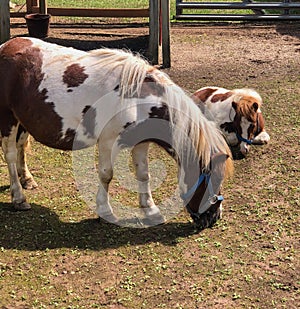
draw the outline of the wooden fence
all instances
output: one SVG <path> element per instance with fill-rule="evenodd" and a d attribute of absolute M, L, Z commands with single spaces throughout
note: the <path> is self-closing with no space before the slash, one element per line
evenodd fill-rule
<path fill-rule="evenodd" d="M 226 20 L 230 21 L 253 20 L 300 20 L 300 3 L 294 2 L 291 0 L 283 0 L 280 2 L 261 2 L 249 0 L 245 0 L 242 2 L 199 2 L 194 1 L 194 2 L 180 0 L 176 0 L 176 19 L 181 20 Z M 222 13 L 213 13 L 209 14 L 197 13 L 193 13 L 197 10 L 205 10 L 203 9 L 213 11 L 218 10 L 222 10 Z M 241 10 L 250 10 L 255 14 L 242 14 L 238 13 Z M 235 10 L 237 13 L 231 14 L 224 13 L 229 10 Z M 274 13 L 269 13 L 271 9 L 273 12 Z"/>
<path fill-rule="evenodd" d="M 26 0 L 26 13 L 22 12 L 9 12 L 9 0 L 0 0 L 0 42 L 5 42 L 10 36 L 9 23 L 10 25 L 10 17 L 23 17 L 27 14 L 32 13 L 47 13 L 53 16 L 95 17 L 131 17 L 129 18 L 145 17 L 149 17 L 149 60 L 154 64 L 159 64 L 159 45 L 162 44 L 162 61 L 164 67 L 170 67 L 171 63 L 170 54 L 170 40 L 169 36 L 170 18 L 170 13 L 169 0 L 149 0 L 149 8 L 85 8 L 56 8 L 47 6 L 47 0 Z"/>

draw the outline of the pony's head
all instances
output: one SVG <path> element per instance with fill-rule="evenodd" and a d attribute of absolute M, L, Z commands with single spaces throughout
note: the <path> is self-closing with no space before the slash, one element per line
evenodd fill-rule
<path fill-rule="evenodd" d="M 225 178 L 232 175 L 233 169 L 233 164 L 229 153 L 221 153 L 221 152 L 212 156 L 210 161 L 209 168 L 202 171 L 195 185 L 181 198 L 186 199 L 190 198 L 186 204 L 186 208 L 197 226 L 202 229 L 213 225 L 216 221 L 222 217 L 222 205 L 223 197 L 221 194 L 221 186 Z"/>
<path fill-rule="evenodd" d="M 214 122 L 208 120 L 193 101 L 185 94 L 180 95 L 179 91 L 175 96 L 176 91 L 173 87 L 172 95 L 169 96 L 169 101 L 174 109 L 174 114 L 171 113 L 170 121 L 178 130 L 173 130 L 173 148 L 177 152 L 180 165 L 180 170 L 179 181 L 181 189 L 181 196 L 187 209 L 195 223 L 201 228 L 205 228 L 211 226 L 221 215 L 223 198 L 220 193 L 222 184 L 226 176 L 230 176 L 233 171 L 232 155 L 226 141 Z M 182 99 L 183 104 L 179 104 Z"/>
<path fill-rule="evenodd" d="M 267 143 L 269 140 L 268 136 L 264 139 L 259 138 L 264 131 L 264 135 L 268 135 L 264 130 L 264 119 L 261 110 L 262 100 L 259 94 L 252 90 L 248 89 L 244 90 L 245 91 L 241 93 L 237 92 L 233 99 L 232 103 L 232 107 L 235 112 L 234 118 L 232 119 L 237 139 L 240 144 L 240 151 L 245 155 L 249 152 L 250 144 L 260 144 Z"/>

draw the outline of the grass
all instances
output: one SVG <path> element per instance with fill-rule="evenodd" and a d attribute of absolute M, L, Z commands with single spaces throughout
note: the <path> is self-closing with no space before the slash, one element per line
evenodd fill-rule
<path fill-rule="evenodd" d="M 77 8 L 149 8 L 149 0 L 121 0 L 115 1 L 103 0 L 105 1 L 99 0 L 92 0 L 88 1 L 76 0 L 48 0 L 48 7 Z M 186 9 L 182 12 L 190 14 L 208 14 L 213 13 L 217 14 L 224 13 L 224 10 L 209 10 L 205 9 L 199 10 L 186 10 Z M 170 0 L 170 14 L 171 21 L 176 14 L 176 0 Z M 226 10 L 226 13 L 231 14 L 249 14 L 254 13 L 250 10 Z M 17 4 L 21 5 L 25 2 L 22 0 L 15 0 L 16 5 Z M 88 18 L 84 18 L 89 21 L 94 19 Z M 124 20 L 128 21 L 128 17 Z M 61 18 L 57 19 L 61 21 Z M 70 18 L 73 20 L 75 18 Z"/>
<path fill-rule="evenodd" d="M 264 99 L 264 113 L 271 138 L 271 144 L 264 147 L 253 147 L 247 158 L 235 161 L 236 175 L 223 188 L 225 198 L 223 219 L 210 229 L 199 231 L 195 229 L 186 213 L 182 212 L 163 225 L 146 229 L 123 228 L 99 221 L 80 196 L 75 184 L 70 153 L 50 149 L 34 142 L 29 157 L 29 166 L 40 188 L 25 193 L 32 206 L 32 210 L 27 212 L 16 212 L 11 209 L 7 168 L 4 162 L 0 162 L 0 288 L 1 292 L 0 305 L 4 308 L 154 308 L 182 308 L 186 309 L 211 308 L 299 308 L 299 208 L 300 204 L 299 179 L 299 111 L 300 89 L 298 48 L 299 40 L 285 34 L 283 38 L 284 45 L 277 45 L 275 51 L 276 63 L 252 68 L 257 77 L 249 81 L 250 86 L 259 89 Z M 172 68 L 168 72 L 184 89 L 193 90 L 200 82 L 224 84 L 228 87 L 242 86 L 245 82 L 244 69 L 238 62 L 242 57 L 244 66 L 250 66 L 247 56 L 254 59 L 267 56 L 249 53 L 258 40 L 262 52 L 265 43 L 269 44 L 268 51 L 274 53 L 275 39 L 281 36 L 278 31 L 274 34 L 271 27 L 254 37 L 250 28 L 240 32 L 234 32 L 235 27 L 223 27 L 216 29 L 217 36 L 213 36 L 206 27 L 194 29 L 194 35 L 189 32 L 188 39 L 181 38 L 189 30 L 183 27 L 180 33 L 172 32 L 172 47 L 176 54 Z M 155 201 L 162 200 L 166 194 L 173 191 L 176 178 L 176 169 L 170 159 L 153 147 L 151 151 L 151 161 L 160 160 L 166 165 L 168 177 L 154 193 Z M 118 177 L 115 177 L 112 189 L 113 195 L 129 205 L 136 202 L 136 194 L 118 188 Z M 202 36 L 201 54 L 196 61 L 205 60 L 202 73 L 200 65 L 184 53 L 188 47 L 195 52 L 199 49 L 199 32 Z M 238 52 L 226 57 L 225 48 L 238 40 Z M 205 52 L 207 48 L 214 51 L 216 62 L 210 63 Z M 294 51 L 293 61 L 281 62 L 281 55 L 290 56 L 286 51 Z M 251 36 L 254 44 L 245 47 L 240 44 Z M 193 68 L 186 71 L 181 67 L 184 62 Z M 278 63 L 282 63 L 278 75 L 277 69 Z M 213 67 L 217 73 L 210 75 Z M 238 64 L 229 70 L 232 63 Z"/>

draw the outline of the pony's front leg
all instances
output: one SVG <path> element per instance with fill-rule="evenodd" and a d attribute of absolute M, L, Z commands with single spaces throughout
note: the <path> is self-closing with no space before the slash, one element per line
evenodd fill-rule
<path fill-rule="evenodd" d="M 9 172 L 10 180 L 10 188 L 12 200 L 15 209 L 20 210 L 26 210 L 32 207 L 26 202 L 26 198 L 22 191 L 22 187 L 19 178 L 17 168 L 17 150 L 16 143 L 17 127 L 12 127 L 11 132 L 9 136 L 4 136 L 2 139 L 2 146 L 4 154 L 5 159 L 7 163 Z"/>
<path fill-rule="evenodd" d="M 150 178 L 148 168 L 148 153 L 149 143 L 142 143 L 135 146 L 132 151 L 132 158 L 136 173 L 136 177 L 138 182 L 139 197 L 139 201 L 140 205 L 148 219 L 152 220 L 151 221 L 151 225 L 154 225 L 164 223 L 165 221 L 164 217 L 161 214 L 159 208 L 155 204 L 153 200 L 150 185 Z"/>
<path fill-rule="evenodd" d="M 108 192 L 109 186 L 113 176 L 113 170 L 112 163 L 113 165 L 111 154 L 111 149 L 107 148 L 108 149 L 104 149 L 100 148 L 99 151 L 99 179 L 100 181 L 96 199 L 96 213 L 102 218 L 107 221 L 111 223 L 118 223 L 118 218 L 113 214 L 113 210 L 109 202 L 109 196 Z"/>
<path fill-rule="evenodd" d="M 17 169 L 21 184 L 24 189 L 33 189 L 37 187 L 38 186 L 29 170 L 26 161 L 26 148 L 28 147 L 29 143 L 29 136 L 28 132 L 24 131 L 23 130 L 17 141 Z"/>

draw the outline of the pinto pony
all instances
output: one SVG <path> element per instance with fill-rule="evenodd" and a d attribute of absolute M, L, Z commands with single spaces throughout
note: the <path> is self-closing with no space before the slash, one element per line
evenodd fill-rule
<path fill-rule="evenodd" d="M 0 46 L 0 129 L 4 154 L 10 176 L 12 204 L 19 210 L 30 209 L 21 187 L 35 187 L 36 185 L 27 167 L 24 150 L 29 134 L 42 144 L 62 150 L 74 150 L 86 148 L 97 144 L 99 149 L 99 187 L 96 198 L 96 211 L 99 216 L 108 221 L 114 223 L 118 221 L 109 202 L 108 188 L 113 175 L 113 166 L 115 155 L 124 147 L 132 147 L 132 155 L 138 183 L 140 205 L 145 212 L 146 217 L 157 223 L 163 223 L 164 219 L 154 202 L 150 190 L 147 155 L 149 142 L 153 142 L 163 147 L 178 163 L 178 182 L 184 204 L 196 223 L 203 227 L 211 226 L 220 216 L 222 199 L 220 188 L 225 176 L 232 171 L 231 152 L 215 124 L 207 120 L 189 96 L 166 75 L 148 64 L 145 60 L 128 52 L 120 50 L 101 49 L 87 52 L 48 43 L 32 38 L 15 38 Z"/>
<path fill-rule="evenodd" d="M 269 142 L 270 138 L 264 127 L 264 119 L 261 110 L 262 100 L 260 95 L 254 90 L 245 88 L 230 90 L 218 87 L 205 87 L 196 91 L 192 96 L 194 100 L 198 105 L 208 119 L 213 120 L 222 131 L 229 145 L 234 146 L 240 143 L 240 150 L 245 156 L 249 151 L 251 144 L 266 144 Z"/>

